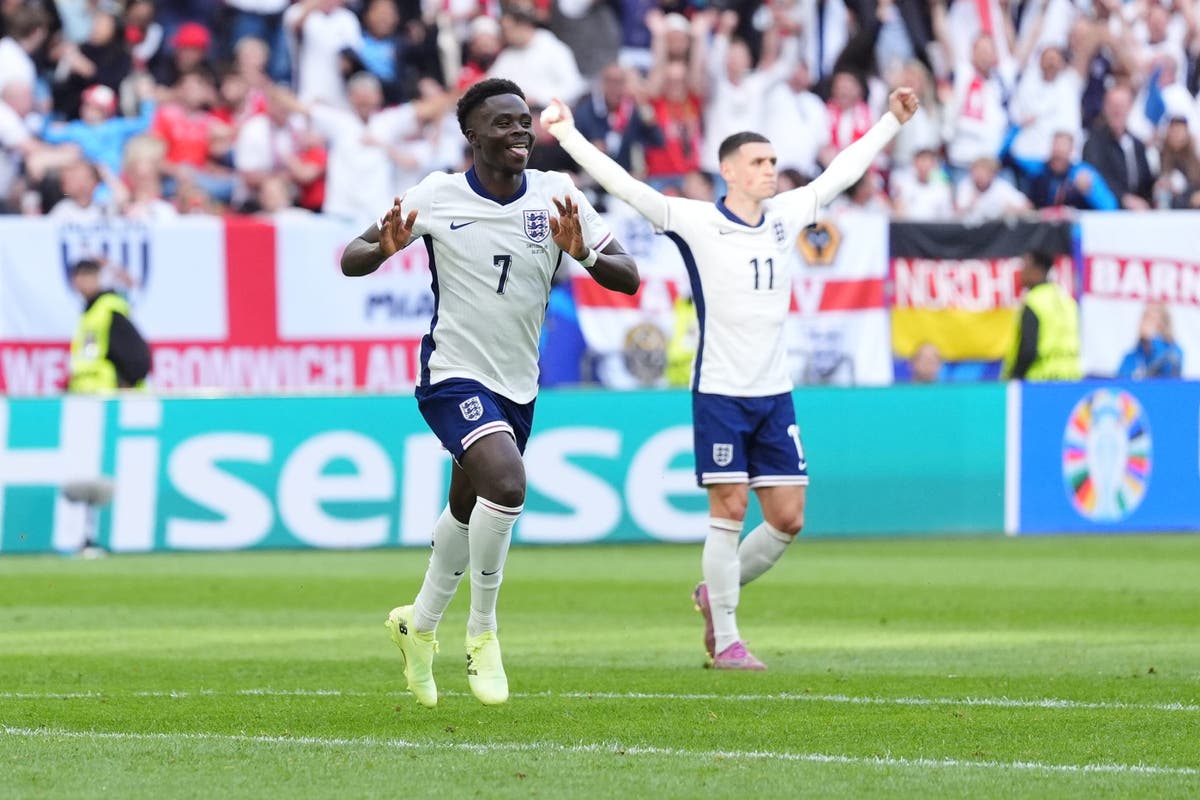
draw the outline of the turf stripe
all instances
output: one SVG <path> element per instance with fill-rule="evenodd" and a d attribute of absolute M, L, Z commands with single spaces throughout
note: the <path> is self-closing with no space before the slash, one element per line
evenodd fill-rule
<path fill-rule="evenodd" d="M 207 733 L 201 732 L 143 733 L 42 729 L 0 726 L 0 735 L 19 738 L 148 741 L 204 741 L 335 748 L 387 748 L 391 749 L 461 751 L 476 753 L 549 752 L 571 754 L 606 754 L 628 756 L 662 756 L 678 758 L 744 760 L 776 760 L 828 764 L 957 769 L 987 769 L 1033 771 L 1057 773 L 1110 773 L 1182 776 L 1200 776 L 1200 768 L 1110 763 L 1074 765 L 1021 761 L 978 761 L 880 756 L 854 756 L 834 754 L 727 750 L 699 750 L 606 743 L 564 744 L 553 742 L 488 743 L 423 742 L 399 739 L 281 736 Z"/>
<path fill-rule="evenodd" d="M 833 694 L 764 693 L 760 694 L 597 692 L 520 692 L 510 695 L 515 698 L 550 698 L 681 701 L 800 702 L 832 703 L 864 705 L 931 706 L 977 706 L 981 707 L 1089 710 L 1134 710 L 1195 713 L 1200 711 L 1200 705 L 1180 703 L 1133 703 L 1117 701 L 1084 701 L 1050 698 L 1034 699 L 974 697 L 950 698 L 856 696 Z M 350 697 L 372 697 L 389 696 L 396 693 L 327 689 L 291 689 L 254 688 L 237 690 L 203 690 L 112 692 L 101 691 L 48 693 L 28 692 L 0 692 L 0 699 L 82 699 L 119 696 L 181 698 L 212 696 Z M 462 692 L 441 692 L 443 696 L 472 696 Z"/>

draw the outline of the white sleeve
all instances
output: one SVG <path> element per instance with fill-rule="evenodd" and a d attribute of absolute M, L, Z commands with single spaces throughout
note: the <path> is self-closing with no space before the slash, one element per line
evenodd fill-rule
<path fill-rule="evenodd" d="M 410 189 L 401 198 L 401 214 L 406 217 L 411 211 L 417 211 L 417 216 L 413 228 L 413 234 L 409 241 L 409 245 L 429 233 L 431 229 L 433 201 L 438 185 L 445 177 L 444 173 L 431 173 Z M 377 229 L 382 227 L 383 216 L 382 213 L 376 222 Z"/>
<path fill-rule="evenodd" d="M 874 160 L 900 129 L 902 123 L 889 111 L 861 138 L 844 149 L 836 156 L 825 171 L 807 186 L 815 193 L 818 207 L 825 206 L 862 177 Z"/>
<path fill-rule="evenodd" d="M 649 221 L 659 233 L 667 227 L 667 198 L 644 183 L 634 178 L 613 160 L 600 151 L 577 130 L 573 129 L 559 141 L 564 150 L 609 193 L 626 202 Z"/>
<path fill-rule="evenodd" d="M 607 222 L 594 208 L 581 192 L 572 188 L 571 194 L 578 209 L 584 241 L 591 248 L 599 253 L 615 238 Z"/>

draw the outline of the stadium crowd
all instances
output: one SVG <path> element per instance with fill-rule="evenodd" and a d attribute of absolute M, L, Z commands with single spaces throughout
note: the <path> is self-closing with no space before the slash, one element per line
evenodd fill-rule
<path fill-rule="evenodd" d="M 1193 0 L 725 0 L 525 0 L 504 5 L 484 0 L 3 0 L 0 39 L 0 199 L 4 212 L 82 220 L 113 214 L 149 220 L 189 213 L 326 214 L 367 221 L 430 170 L 462 169 L 468 156 L 452 113 L 457 94 L 485 75 L 512 77 L 523 86 L 535 111 L 557 95 L 574 106 L 580 130 L 634 173 L 662 190 L 703 198 L 719 192 L 716 147 L 727 134 L 747 128 L 766 132 L 778 150 L 782 189 L 803 184 L 879 117 L 891 86 L 916 87 L 923 107 L 873 169 L 839 201 L 916 220 L 979 220 L 1049 208 L 1124 209 L 1200 207 L 1200 104 L 1200 19 Z M 571 159 L 540 129 L 531 167 L 573 171 Z"/>

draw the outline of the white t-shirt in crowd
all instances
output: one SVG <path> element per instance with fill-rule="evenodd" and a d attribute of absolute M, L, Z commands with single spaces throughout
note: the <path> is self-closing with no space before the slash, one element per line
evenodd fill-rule
<path fill-rule="evenodd" d="M 395 195 L 394 170 L 386 145 L 397 143 L 402 117 L 396 107 L 375 112 L 366 122 L 353 112 L 318 104 L 312 108 L 312 120 L 316 129 L 328 140 L 328 154 L 325 201 L 322 210 L 327 214 L 364 224 L 378 217 L 379 209 L 389 207 Z"/>
<path fill-rule="evenodd" d="M 1002 178 L 996 177 L 985 191 L 980 192 L 969 176 L 959 182 L 956 189 L 956 204 L 962 223 L 973 224 L 1000 218 L 1016 209 L 1029 208 L 1031 203 L 1017 188 Z"/>
<path fill-rule="evenodd" d="M 529 44 L 523 48 L 508 47 L 500 52 L 488 73 L 489 77 L 505 78 L 514 81 L 520 85 L 530 106 L 546 107 L 556 97 L 571 107 L 587 89 L 587 85 L 580 73 L 574 55 L 568 46 L 547 30 L 539 29 L 533 36 Z"/>
<path fill-rule="evenodd" d="M 778 159 L 777 169 L 793 168 L 810 177 L 815 176 L 819 171 L 817 160 L 820 150 L 830 142 L 830 125 L 825 104 L 811 91 L 794 92 L 785 82 L 777 84 L 768 91 L 765 105 L 770 111 L 764 121 L 764 133 L 771 141 Z"/>
<path fill-rule="evenodd" d="M 890 180 L 890 194 L 896 205 L 897 217 L 911 221 L 949 221 L 954 215 L 954 207 L 950 184 L 942 171 L 933 172 L 927 182 L 921 182 L 913 169 L 902 169 L 893 173 Z"/>
<path fill-rule="evenodd" d="M 1038 65 L 1030 65 L 1022 77 L 1010 106 L 1010 115 L 1013 123 L 1021 127 L 1012 144 L 1012 155 L 1018 159 L 1044 161 L 1049 158 L 1053 138 L 1056 133 L 1065 132 L 1073 134 L 1078 142 L 1082 134 L 1080 100 L 1082 93 L 1082 82 L 1078 72 L 1066 68 L 1052 81 L 1046 82 Z M 1034 117 L 1032 122 L 1025 124 L 1025 119 Z"/>
<path fill-rule="evenodd" d="M 344 6 L 336 8 L 328 14 L 318 10 L 309 13 L 299 31 L 294 31 L 293 25 L 302 13 L 303 5 L 296 2 L 284 14 L 284 23 L 292 33 L 294 43 L 293 52 L 297 54 L 297 96 L 304 102 L 320 101 L 336 106 L 347 107 L 346 91 L 340 69 L 339 51 L 348 48 L 358 51 L 362 44 L 362 33 L 358 18 Z"/>

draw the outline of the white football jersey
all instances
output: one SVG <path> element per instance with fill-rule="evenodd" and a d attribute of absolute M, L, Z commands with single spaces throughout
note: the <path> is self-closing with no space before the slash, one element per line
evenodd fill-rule
<path fill-rule="evenodd" d="M 699 342 L 693 366 L 692 388 L 700 392 L 739 397 L 760 397 L 784 393 L 793 389 L 787 366 L 784 328 L 792 297 L 789 265 L 796 240 L 802 229 L 815 222 L 818 205 L 815 192 L 806 186 L 778 195 L 764 203 L 764 217 L 755 227 L 737 218 L 723 204 L 668 197 L 666 224 L 662 227 L 679 248 L 689 274 L 700 330 Z"/>
<path fill-rule="evenodd" d="M 551 238 L 549 220 L 558 215 L 553 201 L 571 195 L 578 208 L 585 242 L 600 252 L 613 237 L 607 225 L 565 174 L 526 169 L 520 191 L 505 203 L 489 195 L 472 170 L 464 174 L 431 173 L 402 197 L 403 214 L 417 210 L 413 240 L 422 236 L 429 251 L 435 307 L 429 334 L 422 339 L 420 380 L 423 386 L 452 378 L 468 378 L 517 403 L 528 403 L 537 396 L 539 341 L 553 276 L 563 255 Z"/>

